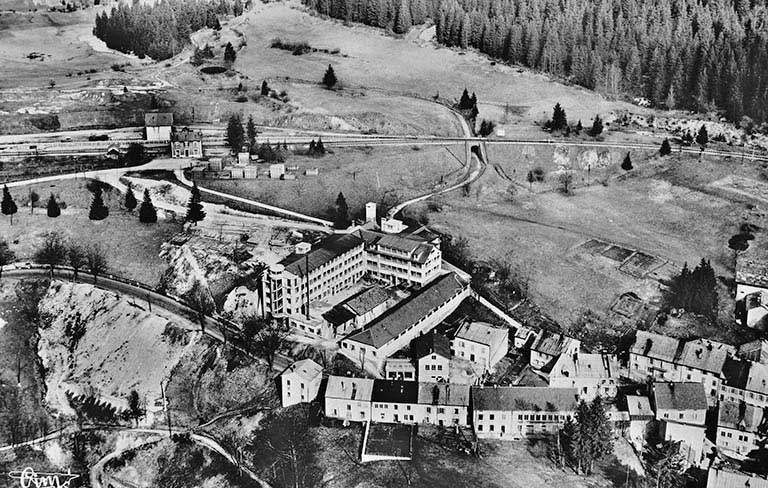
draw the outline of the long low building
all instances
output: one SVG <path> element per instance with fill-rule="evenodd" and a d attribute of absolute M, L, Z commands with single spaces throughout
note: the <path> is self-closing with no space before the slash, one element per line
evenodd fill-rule
<path fill-rule="evenodd" d="M 525 438 L 546 436 L 558 432 L 566 420 L 574 416 L 577 403 L 577 390 L 572 388 L 526 387 L 480 387 L 471 388 L 472 419 L 476 435 L 480 438 L 507 440 L 520 440 Z"/>
<path fill-rule="evenodd" d="M 369 419 L 376 422 L 387 423 L 449 425 L 467 426 L 469 421 L 470 386 L 466 385 L 456 385 L 445 383 L 420 382 L 396 380 L 376 380 L 330 376 L 325 401 L 325 415 L 328 417 L 352 421 L 365 421 Z"/>
<path fill-rule="evenodd" d="M 367 363 L 378 371 L 383 371 L 384 360 L 407 345 L 418 336 L 430 331 L 455 310 L 458 306 L 470 293 L 470 287 L 454 273 L 448 273 L 438 278 L 421 290 L 385 313 L 362 330 L 347 337 L 341 341 L 341 352 L 363 366 Z"/>

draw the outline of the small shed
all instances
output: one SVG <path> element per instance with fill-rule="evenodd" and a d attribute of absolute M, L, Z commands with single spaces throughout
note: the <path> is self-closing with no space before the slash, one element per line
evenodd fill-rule
<path fill-rule="evenodd" d="M 281 163 L 270 164 L 269 170 L 269 174 L 270 178 L 275 179 L 279 179 L 285 174 L 286 170 L 285 165 Z"/>

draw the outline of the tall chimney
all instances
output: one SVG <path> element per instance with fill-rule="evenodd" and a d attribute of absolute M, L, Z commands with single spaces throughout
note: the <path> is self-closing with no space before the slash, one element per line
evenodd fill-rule
<path fill-rule="evenodd" d="M 306 318 L 309 322 L 310 318 L 310 286 L 309 271 L 308 254 L 305 254 L 305 264 L 306 286 Z"/>

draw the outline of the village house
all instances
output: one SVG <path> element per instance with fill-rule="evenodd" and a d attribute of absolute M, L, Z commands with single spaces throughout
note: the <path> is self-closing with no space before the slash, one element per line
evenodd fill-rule
<path fill-rule="evenodd" d="M 563 354 L 567 355 L 571 355 L 579 351 L 580 347 L 580 341 L 569 337 L 544 330 L 540 330 L 531 346 L 530 355 L 530 364 L 533 368 L 547 371 L 552 367 L 559 356 Z"/>
<path fill-rule="evenodd" d="M 724 401 L 719 404 L 716 438 L 716 443 L 719 448 L 728 450 L 744 456 L 758 447 L 759 441 L 762 437 L 756 432 L 763 419 L 763 408 L 757 407 L 743 403 L 736 403 Z"/>
<path fill-rule="evenodd" d="M 375 285 L 358 293 L 344 301 L 336 305 L 322 316 L 330 329 L 329 337 L 338 337 L 347 335 L 362 328 L 397 303 L 399 299 L 395 293 L 380 286 Z"/>
<path fill-rule="evenodd" d="M 145 140 L 149 142 L 159 141 L 164 142 L 170 141 L 173 124 L 173 113 L 152 112 L 144 113 L 145 125 Z"/>
<path fill-rule="evenodd" d="M 365 422 L 371 419 L 371 399 L 374 380 L 370 379 L 338 376 L 329 376 L 325 396 L 325 416 L 348 421 L 356 421 Z"/>
<path fill-rule="evenodd" d="M 418 402 L 418 383 L 410 381 L 374 380 L 371 400 L 372 406 L 372 419 L 377 422 L 392 423 L 416 423 L 420 420 L 416 416 L 416 406 Z"/>
<path fill-rule="evenodd" d="M 644 331 L 637 331 L 635 340 L 630 350 L 629 357 L 629 374 L 632 379 L 638 381 L 644 381 L 649 377 L 659 381 L 678 381 L 680 376 L 675 361 L 682 346 L 679 340 L 669 337 Z"/>
<path fill-rule="evenodd" d="M 742 402 L 762 408 L 768 406 L 768 365 L 761 363 L 740 358 L 728 357 L 724 363 L 723 372 L 724 378 L 720 387 L 719 397 L 720 401 L 736 403 Z"/>
<path fill-rule="evenodd" d="M 763 339 L 760 339 L 740 345 L 737 351 L 737 356 L 752 361 L 764 364 L 768 364 L 768 340 Z"/>
<path fill-rule="evenodd" d="M 478 386 L 471 388 L 472 421 L 477 437 L 482 438 L 508 440 L 521 440 L 525 438 L 549 436 L 559 431 L 566 419 L 573 417 L 576 408 L 577 394 L 576 390 L 571 388 L 527 387 L 488 387 Z"/>
<path fill-rule="evenodd" d="M 322 366 L 310 359 L 304 359 L 294 363 L 281 373 L 280 378 L 282 406 L 285 407 L 300 403 L 307 403 L 312 401 L 316 398 L 319 391 L 322 378 Z"/>
<path fill-rule="evenodd" d="M 470 385 L 423 382 L 419 381 L 418 402 L 420 407 L 421 423 L 431 424 L 441 426 L 467 426 L 469 421 Z"/>
<path fill-rule="evenodd" d="M 178 131 L 173 131 L 170 136 L 171 154 L 172 158 L 203 158 L 203 136 L 201 131 L 195 131 L 186 127 Z"/>
<path fill-rule="evenodd" d="M 637 395 L 627 395 L 625 399 L 630 422 L 628 432 L 629 440 L 638 452 L 641 452 L 645 445 L 647 440 L 654 430 L 655 424 L 655 414 L 651 406 L 649 397 Z"/>
<path fill-rule="evenodd" d="M 463 299 L 469 295 L 470 287 L 454 273 L 448 273 L 436 279 L 427 286 L 400 303 L 375 320 L 364 329 L 349 336 L 341 341 L 341 352 L 357 363 L 363 365 L 367 363 L 377 371 L 382 371 L 384 360 L 410 343 L 414 338 L 431 330 L 456 309 Z"/>
<path fill-rule="evenodd" d="M 644 331 L 638 331 L 634 342 L 630 350 L 629 369 L 631 378 L 638 381 L 643 381 L 649 377 L 659 381 L 692 382 L 699 382 L 704 385 L 711 406 L 717 401 L 723 374 L 723 369 L 727 356 L 736 354 L 736 349 L 729 345 L 704 339 L 698 339 L 686 342 L 676 339 Z"/>
<path fill-rule="evenodd" d="M 570 355 L 562 354 L 556 361 L 549 374 L 549 386 L 560 388 L 576 388 L 581 400 L 590 401 L 599 395 L 602 399 L 613 399 L 618 393 L 618 378 L 619 366 L 618 361 L 615 357 L 603 354 L 577 353 Z"/>
<path fill-rule="evenodd" d="M 461 326 L 451 343 L 451 352 L 457 357 L 468 360 L 479 365 L 485 370 L 491 370 L 508 352 L 509 332 L 508 328 L 498 328 L 482 322 L 467 322 Z"/>
<path fill-rule="evenodd" d="M 418 378 L 420 382 L 440 382 L 449 380 L 451 357 L 450 341 L 445 335 L 434 332 L 422 335 L 413 340 L 411 344 L 411 351 L 416 361 Z"/>
<path fill-rule="evenodd" d="M 706 412 L 708 407 L 706 394 L 702 383 L 694 382 L 658 382 L 653 384 L 652 391 L 653 404 L 656 412 L 656 420 L 660 422 L 659 435 L 663 440 L 681 441 L 681 451 L 688 463 L 698 465 L 702 458 L 704 446 Z"/>

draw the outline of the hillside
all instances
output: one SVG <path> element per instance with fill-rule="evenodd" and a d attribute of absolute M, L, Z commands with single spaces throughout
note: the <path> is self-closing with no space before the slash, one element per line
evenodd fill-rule
<path fill-rule="evenodd" d="M 161 397 L 160 384 L 165 381 L 184 352 L 184 346 L 195 343 L 185 335 L 180 344 L 173 344 L 164 332 L 174 330 L 179 325 L 146 310 L 146 304 L 128 300 L 116 294 L 98 289 L 90 285 L 54 281 L 41 301 L 39 309 L 42 319 L 38 351 L 46 376 L 46 402 L 50 408 L 63 413 L 73 413 L 66 399 L 66 391 L 76 395 L 95 396 L 119 409 L 125 408 L 127 395 L 135 389 L 150 405 Z"/>

